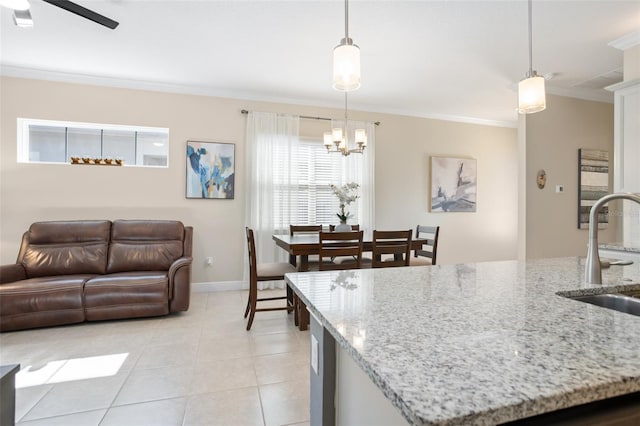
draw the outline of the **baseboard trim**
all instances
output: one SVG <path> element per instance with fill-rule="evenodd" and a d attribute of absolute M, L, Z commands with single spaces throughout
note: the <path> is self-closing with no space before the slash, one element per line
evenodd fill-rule
<path fill-rule="evenodd" d="M 249 288 L 248 282 L 240 281 L 223 281 L 219 282 L 206 282 L 192 283 L 192 292 L 203 292 L 224 291 L 245 290 Z"/>
<path fill-rule="evenodd" d="M 201 292 L 230 291 L 247 290 L 249 289 L 249 283 L 245 281 L 222 281 L 220 282 L 206 282 L 192 283 L 192 292 L 196 293 Z M 277 288 L 285 288 L 285 284 L 284 281 L 268 281 L 264 282 L 258 282 L 258 290 Z"/>

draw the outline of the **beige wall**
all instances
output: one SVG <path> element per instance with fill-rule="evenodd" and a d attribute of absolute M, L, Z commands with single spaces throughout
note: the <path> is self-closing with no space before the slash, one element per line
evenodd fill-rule
<path fill-rule="evenodd" d="M 239 281 L 243 279 L 245 182 L 245 116 L 240 113 L 241 108 L 316 116 L 342 117 L 342 110 L 112 88 L 3 77 L 0 81 L 0 262 L 14 263 L 22 233 L 35 221 L 72 219 L 163 218 L 179 219 L 195 228 L 193 282 Z M 515 258 L 517 251 L 517 156 L 516 129 L 494 127 L 373 113 L 351 112 L 351 118 L 383 122 L 377 130 L 376 169 L 376 224 L 378 228 L 414 228 L 416 223 L 442 225 L 440 261 L 446 263 Z M 166 169 L 149 169 L 129 167 L 79 167 L 63 165 L 17 164 L 16 159 L 16 121 L 17 117 L 131 125 L 166 127 L 170 129 L 170 166 Z M 232 200 L 185 200 L 185 143 L 191 139 L 236 143 L 236 198 Z M 478 213 L 433 213 L 428 212 L 429 159 L 431 155 L 472 157 L 478 160 Z M 301 134 L 319 135 L 330 126 L 325 122 L 301 120 Z M 207 268 L 203 262 L 208 255 L 214 258 L 213 268 Z"/>
<path fill-rule="evenodd" d="M 608 150 L 610 158 L 610 167 L 613 167 L 613 104 L 594 102 L 556 96 L 547 95 L 547 109 L 542 112 L 525 116 L 526 125 L 523 129 L 526 133 L 526 231 L 526 258 L 533 258 L 586 255 L 588 236 L 588 231 L 577 229 L 578 177 L 578 148 Z M 600 242 L 612 242 L 618 238 L 616 218 L 614 214 L 610 219 L 609 228 L 599 232 Z M 547 186 L 541 190 L 536 187 L 536 173 L 543 168 L 547 174 Z M 564 185 L 564 193 L 555 193 L 558 184 Z M 613 170 L 610 170 L 610 193 L 613 186 Z M 615 212 L 616 206 L 609 207 Z"/>
<path fill-rule="evenodd" d="M 517 129 L 464 124 L 447 121 L 398 117 L 391 119 L 380 117 L 382 124 L 377 131 L 376 164 L 376 225 L 381 229 L 398 227 L 415 228 L 416 224 L 436 224 L 441 226 L 438 257 L 438 263 L 454 263 L 517 258 Z M 477 211 L 473 213 L 429 213 L 430 189 L 430 156 L 451 156 L 477 159 Z"/>

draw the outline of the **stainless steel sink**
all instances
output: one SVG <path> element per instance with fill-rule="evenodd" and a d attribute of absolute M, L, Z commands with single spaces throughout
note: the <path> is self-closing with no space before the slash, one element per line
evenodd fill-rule
<path fill-rule="evenodd" d="M 615 310 L 620 312 L 627 313 L 638 316 L 640 316 L 640 299 L 621 294 L 613 293 L 607 293 L 603 294 L 578 296 L 569 297 L 572 299 Z"/>

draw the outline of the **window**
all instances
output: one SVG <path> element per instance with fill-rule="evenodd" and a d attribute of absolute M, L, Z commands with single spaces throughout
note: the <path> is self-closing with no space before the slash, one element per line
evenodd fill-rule
<path fill-rule="evenodd" d="M 347 181 L 343 177 L 343 169 L 344 161 L 342 156 L 337 154 L 328 154 L 321 140 L 300 138 L 290 156 L 274 154 L 278 164 L 274 164 L 274 218 L 276 224 L 336 224 L 339 219 L 335 216 L 339 211 L 339 204 L 338 199 L 330 188 L 330 184 L 340 184 Z M 358 223 L 358 202 L 350 204 L 347 208 L 352 218 L 349 223 Z M 289 213 L 289 219 L 283 216 Z"/>
<path fill-rule="evenodd" d="M 18 118 L 18 162 L 39 163 L 63 163 L 68 164 L 72 156 L 79 157 L 123 159 L 124 166 L 168 167 L 169 130 L 165 128 L 159 128 L 83 123 L 51 121 Z"/>

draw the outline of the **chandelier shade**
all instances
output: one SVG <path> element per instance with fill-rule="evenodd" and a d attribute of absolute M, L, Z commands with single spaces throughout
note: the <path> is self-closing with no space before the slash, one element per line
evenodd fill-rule
<path fill-rule="evenodd" d="M 362 154 L 367 146 L 367 135 L 365 129 L 354 129 L 349 127 L 347 100 L 347 92 L 345 92 L 345 108 L 344 127 L 335 127 L 329 132 L 325 132 L 323 135 L 323 143 L 328 153 L 339 153 L 344 156 L 348 156 L 353 153 L 357 153 Z M 350 141 L 355 142 L 351 145 Z"/>
<path fill-rule="evenodd" d="M 528 0 L 528 27 L 529 69 L 524 79 L 519 82 L 518 87 L 518 113 L 525 114 L 535 113 L 544 110 L 546 106 L 545 81 L 543 77 L 538 75 L 533 69 L 532 62 L 532 0 Z"/>

